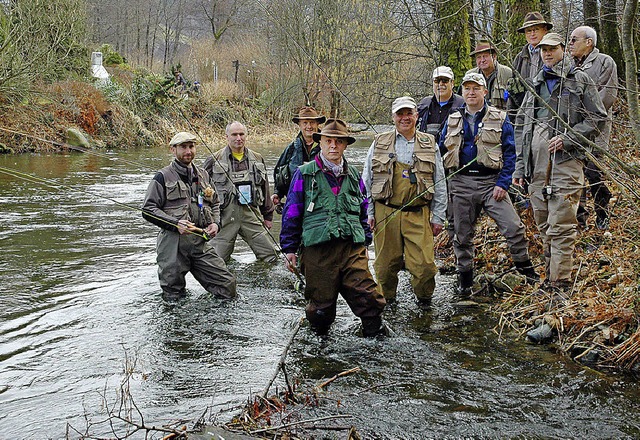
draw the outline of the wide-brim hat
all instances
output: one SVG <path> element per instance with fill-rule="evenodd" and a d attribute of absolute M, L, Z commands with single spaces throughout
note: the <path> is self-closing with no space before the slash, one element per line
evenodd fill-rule
<path fill-rule="evenodd" d="M 471 58 L 472 57 L 476 54 L 488 51 L 490 51 L 494 53 L 498 53 L 497 52 L 494 46 L 488 41 L 484 40 L 480 40 L 476 45 L 474 51 L 470 53 Z"/>
<path fill-rule="evenodd" d="M 170 146 L 174 146 L 187 142 L 196 142 L 197 138 L 194 134 L 187 132 L 178 132 L 177 134 L 173 136 L 169 143 Z"/>
<path fill-rule="evenodd" d="M 560 46 L 565 47 L 565 42 L 561 35 L 554 32 L 550 32 L 544 35 L 544 36 L 538 44 L 538 47 L 547 46 L 555 47 L 556 46 Z"/>
<path fill-rule="evenodd" d="M 327 119 L 326 123 L 320 132 L 313 133 L 313 139 L 315 142 L 319 142 L 322 136 L 332 137 L 339 138 L 343 138 L 347 140 L 347 144 L 349 145 L 355 142 L 355 138 L 349 135 L 348 127 L 346 123 L 340 119 L 332 119 Z"/>
<path fill-rule="evenodd" d="M 527 13 L 524 19 L 523 25 L 517 31 L 524 34 L 526 28 L 537 25 L 545 25 L 549 31 L 553 28 L 553 24 L 546 21 L 541 13 L 537 11 Z"/>
<path fill-rule="evenodd" d="M 326 117 L 324 115 L 320 115 L 316 110 L 316 109 L 310 106 L 305 106 L 299 109 L 298 115 L 297 115 L 292 118 L 292 121 L 297 124 L 302 120 L 316 120 L 320 125 L 326 121 Z"/>

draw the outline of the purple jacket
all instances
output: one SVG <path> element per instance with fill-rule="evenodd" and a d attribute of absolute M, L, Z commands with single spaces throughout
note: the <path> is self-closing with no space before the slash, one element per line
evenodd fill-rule
<path fill-rule="evenodd" d="M 280 235 L 280 243 L 284 253 L 296 253 L 301 245 L 302 229 L 302 225 L 305 209 L 304 177 L 298 168 L 293 175 L 282 216 L 282 227 Z M 323 172 L 335 196 L 339 193 L 343 180 L 347 175 L 346 170 L 348 166 L 345 158 L 345 171 L 341 176 L 337 177 L 329 170 L 324 167 L 318 154 L 314 159 Z M 367 197 L 363 197 L 360 207 L 360 221 L 365 232 L 365 244 L 368 245 L 372 243 L 372 233 L 367 222 L 367 210 L 368 204 Z M 361 177 L 358 184 L 363 195 L 366 195 L 366 189 Z"/>

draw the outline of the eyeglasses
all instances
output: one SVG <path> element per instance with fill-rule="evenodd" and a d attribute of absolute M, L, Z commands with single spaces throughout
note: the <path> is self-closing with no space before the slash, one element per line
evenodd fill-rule
<path fill-rule="evenodd" d="M 445 84 L 449 83 L 450 79 L 448 78 L 436 78 L 433 80 L 434 84 L 442 83 Z"/>
<path fill-rule="evenodd" d="M 589 38 L 585 38 L 571 37 L 569 41 L 570 43 L 574 43 L 578 41 L 591 39 Z"/>

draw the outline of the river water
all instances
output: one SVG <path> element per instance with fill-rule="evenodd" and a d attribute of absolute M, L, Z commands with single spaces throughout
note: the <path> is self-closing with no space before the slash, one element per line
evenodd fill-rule
<path fill-rule="evenodd" d="M 83 433 L 89 423 L 104 419 L 103 399 L 112 404 L 126 368 L 131 371 L 130 392 L 148 424 L 158 425 L 179 419 L 194 420 L 207 408 L 221 421 L 228 421 L 253 393 L 260 392 L 269 380 L 297 320 L 303 315 L 303 303 L 292 288 L 294 280 L 281 263 L 271 266 L 256 261 L 244 243 L 239 243 L 230 266 L 239 278 L 239 299 L 227 303 L 213 298 L 189 275 L 187 299 L 176 304 L 165 304 L 160 297 L 155 262 L 156 228 L 141 219 L 140 213 L 107 199 L 139 207 L 151 176 L 171 159 L 164 148 L 96 154 L 73 154 L 0 156 L 0 166 L 55 182 L 55 187 L 0 174 L 0 439 L 64 438 L 71 427 Z M 338 424 L 353 425 L 367 439 L 480 438 L 640 438 L 640 392 L 634 378 L 597 373 L 567 360 L 547 348 L 529 345 L 508 335 L 501 340 L 493 330 L 497 322 L 486 304 L 459 312 L 450 305 L 454 278 L 440 275 L 432 311 L 422 311 L 414 301 L 406 276 L 402 277 L 399 301 L 384 314 L 395 336 L 381 340 L 364 340 L 357 336 L 358 322 L 341 300 L 336 321 L 327 339 L 316 338 L 305 324 L 297 335 L 287 358 L 288 373 L 308 386 L 348 369 L 360 366 L 361 372 L 336 380 L 320 406 L 308 412 L 312 416 L 341 413 L 353 417 Z M 272 170 L 282 145 L 259 146 Z M 361 165 L 367 142 L 348 148 L 348 159 Z M 94 425 L 91 432 L 104 434 L 104 425 Z M 345 438 L 338 433 L 326 432 L 326 438 Z M 277 236 L 280 218 L 276 215 L 273 235 Z M 205 158 L 200 148 L 198 164 Z"/>

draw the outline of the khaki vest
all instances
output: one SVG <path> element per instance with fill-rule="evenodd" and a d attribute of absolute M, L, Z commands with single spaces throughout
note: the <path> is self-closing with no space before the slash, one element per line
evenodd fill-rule
<path fill-rule="evenodd" d="M 502 126 L 506 117 L 506 112 L 492 106 L 487 106 L 486 112 L 482 120 L 476 136 L 475 143 L 477 147 L 477 160 L 478 164 L 491 169 L 500 170 L 503 165 L 502 148 L 501 144 Z M 449 117 L 447 124 L 447 132 L 444 141 L 447 152 L 443 159 L 445 168 L 450 169 L 456 169 L 460 167 L 459 158 L 460 149 L 464 142 L 464 131 L 463 110 L 452 113 Z"/>
<path fill-rule="evenodd" d="M 264 182 L 266 178 L 266 168 L 260 155 L 246 148 L 245 153 L 249 162 L 247 170 L 241 171 L 232 171 L 232 164 L 228 154 L 229 150 L 227 147 L 214 153 L 215 159 L 211 164 L 211 176 L 219 196 L 221 209 L 226 208 L 232 200 L 238 200 L 239 196 L 238 189 L 238 185 L 243 184 L 251 184 L 251 206 L 257 207 L 262 206 L 265 200 L 263 189 Z"/>
<path fill-rule="evenodd" d="M 394 164 L 398 161 L 395 152 L 396 131 L 392 131 L 376 135 L 372 161 L 372 176 L 371 193 L 373 200 L 385 203 L 393 196 L 393 187 L 392 183 L 394 171 Z M 434 172 L 435 172 L 436 146 L 434 135 L 416 131 L 414 147 L 413 160 L 410 170 L 416 177 L 417 191 L 425 201 L 430 201 L 435 191 Z"/>
<path fill-rule="evenodd" d="M 178 165 L 172 164 L 160 170 L 160 173 L 164 176 L 166 201 L 162 208 L 165 213 L 180 220 L 187 220 L 192 222 L 198 227 L 204 228 L 213 223 L 212 208 L 214 190 L 210 191 L 209 197 L 205 196 L 204 189 L 210 187 L 209 178 L 208 174 L 197 167 L 193 165 L 192 170 L 198 174 L 198 183 L 193 183 L 189 185 L 183 182 L 175 167 Z M 200 200 L 202 203 L 202 209 L 197 205 Z"/>

